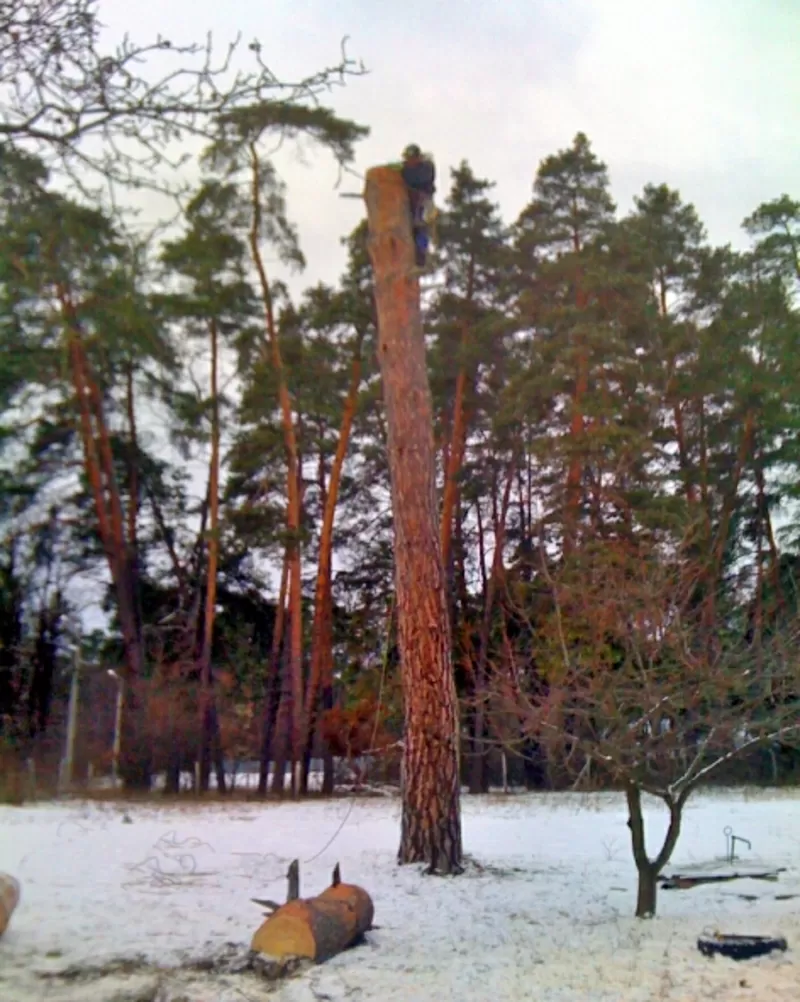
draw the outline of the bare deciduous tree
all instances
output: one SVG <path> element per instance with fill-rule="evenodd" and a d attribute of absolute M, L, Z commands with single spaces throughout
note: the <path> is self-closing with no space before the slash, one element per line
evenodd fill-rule
<path fill-rule="evenodd" d="M 245 68 L 240 37 L 217 56 L 210 34 L 203 43 L 181 44 L 160 36 L 148 42 L 135 42 L 127 36 L 116 46 L 105 47 L 98 0 L 0 0 L 0 147 L 8 142 L 65 169 L 72 181 L 82 187 L 97 180 L 174 191 L 178 181 L 161 168 L 182 166 L 193 154 L 185 152 L 187 137 L 208 141 L 215 138 L 218 119 L 238 108 L 267 102 L 291 103 L 311 99 L 364 69 L 342 51 L 337 62 L 298 80 L 281 81 L 263 60 L 261 43 L 252 40 L 245 48 L 251 65 Z"/>
<path fill-rule="evenodd" d="M 703 572 L 680 554 L 661 553 L 656 545 L 600 544 L 574 556 L 569 571 L 553 572 L 543 559 L 541 575 L 549 600 L 535 622 L 519 603 L 512 612 L 525 626 L 514 650 L 507 650 L 507 664 L 493 674 L 502 712 L 516 711 L 523 736 L 533 737 L 580 782 L 595 768 L 606 784 L 625 789 L 633 854 L 638 873 L 637 917 L 650 917 L 655 913 L 657 880 L 679 840 L 684 806 L 694 790 L 729 763 L 760 747 L 795 741 L 800 733 L 798 710 L 800 675 L 794 638 L 783 633 L 762 642 L 760 650 L 731 623 L 726 636 L 720 627 L 717 644 L 708 645 L 696 588 Z M 647 852 L 642 807 L 644 793 L 660 799 L 670 813 L 666 837 L 654 857 Z"/>

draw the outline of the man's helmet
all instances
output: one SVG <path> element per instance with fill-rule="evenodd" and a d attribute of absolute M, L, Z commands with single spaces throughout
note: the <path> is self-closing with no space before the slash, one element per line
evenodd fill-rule
<path fill-rule="evenodd" d="M 421 157 L 421 148 L 416 144 L 410 144 L 403 150 L 403 159 L 411 159 Z"/>

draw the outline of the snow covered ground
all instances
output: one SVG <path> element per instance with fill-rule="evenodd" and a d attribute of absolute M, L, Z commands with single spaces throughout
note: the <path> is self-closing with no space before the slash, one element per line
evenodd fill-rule
<path fill-rule="evenodd" d="M 743 866 L 788 867 L 776 884 L 747 880 L 660 893 L 659 916 L 653 923 L 634 920 L 635 879 L 622 796 L 535 795 L 464 798 L 464 847 L 475 863 L 458 879 L 436 879 L 395 864 L 400 804 L 389 798 L 261 805 L 232 803 L 174 807 L 72 803 L 0 809 L 0 868 L 22 881 L 22 900 L 0 945 L 0 999 L 12 1002 L 249 1002 L 270 998 L 280 1002 L 429 1002 L 489 1002 L 615 1002 L 717 1000 L 724 1002 L 787 1002 L 800 994 L 800 794 L 733 793 L 700 795 L 687 807 L 685 827 L 670 871 L 710 863 L 725 856 L 727 826 L 753 846 L 738 845 Z M 157 970 L 214 951 L 227 942 L 246 946 L 262 917 L 251 896 L 284 899 L 286 866 L 295 856 L 301 860 L 302 894 L 314 894 L 329 883 L 332 866 L 340 860 L 344 879 L 364 885 L 374 897 L 377 927 L 367 944 L 274 986 L 250 976 Z M 695 947 L 698 934 L 715 931 L 785 935 L 789 952 L 745 963 L 704 959 Z M 109 961 L 136 957 L 100 979 L 76 979 L 76 965 L 105 966 Z M 655 804 L 648 807 L 648 833 L 652 844 L 663 834 L 665 819 Z"/>

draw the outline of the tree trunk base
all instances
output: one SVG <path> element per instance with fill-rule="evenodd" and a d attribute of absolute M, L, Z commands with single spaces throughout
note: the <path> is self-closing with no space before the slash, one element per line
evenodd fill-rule
<path fill-rule="evenodd" d="M 655 917 L 657 901 L 657 873 L 653 867 L 638 871 L 638 880 L 636 918 L 650 919 Z"/>
<path fill-rule="evenodd" d="M 419 825 L 419 818 L 410 818 L 404 809 L 400 848 L 398 854 L 398 865 L 427 863 L 426 874 L 433 875 L 454 876 L 463 873 L 460 822 L 458 818 L 450 819 L 450 823 L 436 828 L 430 828 L 426 825 Z"/>
<path fill-rule="evenodd" d="M 321 792 L 325 796 L 332 796 L 335 789 L 334 760 L 333 756 L 330 752 L 326 751 L 324 755 L 323 766 L 323 779 Z"/>

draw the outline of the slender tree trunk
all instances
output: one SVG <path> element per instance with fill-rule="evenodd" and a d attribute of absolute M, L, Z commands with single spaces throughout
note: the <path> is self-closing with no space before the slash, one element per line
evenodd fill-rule
<path fill-rule="evenodd" d="M 252 223 L 249 238 L 251 252 L 261 288 L 267 337 L 266 354 L 276 374 L 287 461 L 287 531 L 291 545 L 289 572 L 291 701 L 290 707 L 292 776 L 294 790 L 304 745 L 303 724 L 303 682 L 302 571 L 300 542 L 301 510 L 297 437 L 292 412 L 292 405 L 284 368 L 273 304 L 272 293 L 259 243 L 263 213 L 261 198 L 261 164 L 255 143 L 250 143 L 252 211 Z"/>
<path fill-rule="evenodd" d="M 463 463 L 466 444 L 467 430 L 466 399 L 468 376 L 466 363 L 462 357 L 457 376 L 455 396 L 453 407 L 452 430 L 445 469 L 445 479 L 441 518 L 442 557 L 446 573 L 449 569 L 451 564 L 451 545 L 458 490 L 458 480 Z M 467 288 L 467 306 L 471 305 L 473 295 L 474 273 L 474 262 L 470 261 Z M 466 349 L 468 341 L 468 326 L 466 322 L 462 325 L 461 343 L 462 356 Z"/>
<path fill-rule="evenodd" d="M 697 500 L 697 493 L 693 479 L 686 439 L 682 408 L 679 401 L 675 401 L 673 405 L 673 414 L 675 425 L 675 431 L 678 450 L 679 464 L 684 478 L 684 490 L 688 504 L 694 506 Z"/>
<path fill-rule="evenodd" d="M 138 528 L 140 483 L 139 478 L 140 455 L 138 441 L 138 431 L 136 415 L 135 396 L 134 368 L 132 363 L 128 363 L 126 370 L 126 408 L 129 437 L 128 474 L 129 483 L 128 487 L 129 497 L 127 513 L 127 535 L 128 557 L 137 621 L 142 623 L 142 614 L 140 605 Z"/>
<path fill-rule="evenodd" d="M 755 544 L 756 581 L 755 588 L 753 621 L 753 639 L 756 646 L 757 670 L 760 678 L 763 668 L 763 655 L 762 644 L 764 609 L 764 516 L 766 506 L 763 485 L 763 478 L 756 474 L 757 491 L 756 508 L 757 514 L 755 532 L 756 537 Z"/>
<path fill-rule="evenodd" d="M 783 590 L 780 577 L 779 554 L 773 529 L 769 507 L 766 502 L 763 458 L 760 454 L 755 465 L 755 471 L 759 502 L 759 507 L 763 521 L 763 530 L 768 545 L 770 562 L 770 577 L 774 594 L 768 613 L 773 614 L 784 605 Z"/>
<path fill-rule="evenodd" d="M 334 755 L 329 742 L 325 742 L 323 749 L 323 778 L 321 791 L 324 796 L 330 796 L 334 793 L 335 783 L 335 764 Z M 321 697 L 323 718 L 334 708 L 334 690 L 332 680 L 323 684 Z"/>
<path fill-rule="evenodd" d="M 281 661 L 281 693 L 276 723 L 275 736 L 273 742 L 273 762 L 272 793 L 279 796 L 284 793 L 286 766 L 290 751 L 291 731 L 291 696 L 292 682 L 290 660 L 288 645 L 284 645 Z"/>
<path fill-rule="evenodd" d="M 655 860 L 651 860 L 647 854 L 642 806 L 642 792 L 640 787 L 633 782 L 627 782 L 626 787 L 626 797 L 629 813 L 628 826 L 631 832 L 632 848 L 638 875 L 638 884 L 636 914 L 636 918 L 652 918 L 656 915 L 657 895 L 657 879 L 671 857 L 680 835 L 683 808 L 689 791 L 681 795 L 676 800 L 666 801 L 670 814 L 669 826 L 661 849 Z"/>
<path fill-rule="evenodd" d="M 737 503 L 739 487 L 747 459 L 751 452 L 755 429 L 755 418 L 752 410 L 748 410 L 745 418 L 733 473 L 731 487 L 724 501 L 719 524 L 713 546 L 707 581 L 707 590 L 704 609 L 704 624 L 712 656 L 718 647 L 718 640 L 716 626 L 716 600 L 728 538 L 731 519 Z"/>
<path fill-rule="evenodd" d="M 421 317 L 418 280 L 412 277 L 414 258 L 406 188 L 399 173 L 388 168 L 374 168 L 367 174 L 366 195 L 378 317 L 379 351 L 387 425 L 395 542 L 395 567 L 399 644 L 402 667 L 405 725 L 403 760 L 401 841 L 398 857 L 400 863 L 427 862 L 430 872 L 455 873 L 461 869 L 462 849 L 458 763 L 458 719 L 451 659 L 448 613 L 436 496 L 432 412 Z"/>
<path fill-rule="evenodd" d="M 115 596 L 125 652 L 125 668 L 126 680 L 120 763 L 120 773 L 127 788 L 149 789 L 151 784 L 151 758 L 146 733 L 146 708 L 143 690 L 145 655 L 140 621 L 137 611 L 136 583 L 133 578 L 122 503 L 115 474 L 113 455 L 100 390 L 91 373 L 91 368 L 83 345 L 81 324 L 69 288 L 59 284 L 57 293 L 65 326 L 68 355 L 78 410 L 79 429 L 83 448 L 84 467 L 92 493 L 100 538 L 105 552 Z"/>
<path fill-rule="evenodd" d="M 568 462 L 563 548 L 565 557 L 570 555 L 575 546 L 580 512 L 582 471 L 584 462 L 583 443 L 585 428 L 584 408 L 589 386 L 589 353 L 581 338 L 577 354 L 575 383 L 572 400 L 572 410 L 570 422 L 570 447 L 571 455 Z M 588 298 L 581 287 L 582 278 L 579 274 L 576 298 L 577 311 L 582 311 L 587 307 Z M 580 252 L 580 244 L 576 235 L 574 251 Z"/>
<path fill-rule="evenodd" d="M 711 530 L 711 513 L 709 503 L 709 484 L 710 480 L 709 473 L 707 428 L 705 400 L 701 395 L 696 401 L 696 405 L 698 424 L 698 429 L 700 488 L 700 495 L 709 528 L 709 539 Z"/>
<path fill-rule="evenodd" d="M 269 775 L 269 768 L 273 753 L 274 737 L 282 695 L 282 684 L 281 661 L 286 612 L 286 603 L 288 583 L 289 559 L 288 547 L 283 558 L 280 588 L 265 689 L 258 791 L 260 796 L 266 795 Z"/>
<path fill-rule="evenodd" d="M 515 465 L 513 460 L 509 467 L 499 512 L 497 511 L 496 490 L 494 500 L 495 514 L 494 525 L 495 546 L 491 570 L 485 596 L 479 643 L 478 660 L 475 672 L 476 703 L 474 728 L 475 746 L 471 764 L 469 787 L 471 795 L 488 792 L 489 784 L 486 766 L 487 752 L 485 740 L 487 735 L 486 720 L 487 672 L 492 616 L 494 610 L 497 588 L 503 574 L 503 550 Z"/>
<path fill-rule="evenodd" d="M 324 485 L 324 465 L 321 471 L 321 487 L 324 498 L 323 518 L 320 533 L 319 557 L 315 591 L 314 617 L 312 627 L 312 654 L 310 675 L 306 693 L 302 726 L 305 740 L 304 763 L 309 762 L 319 716 L 320 688 L 332 690 L 333 676 L 333 619 L 332 580 L 333 530 L 338 501 L 341 478 L 348 449 L 361 381 L 361 348 L 362 338 L 359 334 L 353 357 L 350 382 L 342 414 L 337 445 L 328 484 Z M 304 764 L 300 793 L 305 794 L 308 788 L 308 766 Z"/>
<path fill-rule="evenodd" d="M 200 792 L 206 792 L 209 786 L 212 752 L 212 745 L 219 745 L 219 729 L 213 690 L 212 653 L 216 611 L 219 552 L 219 492 L 220 470 L 220 434 L 218 380 L 218 332 L 216 323 L 212 318 L 209 327 L 211 365 L 210 378 L 211 408 L 211 451 L 209 471 L 209 534 L 207 544 L 207 563 L 203 638 L 200 657 L 200 745 L 199 751 L 200 773 Z M 225 792 L 224 768 L 220 770 L 218 753 L 217 781 L 221 784 L 220 792 Z"/>
<path fill-rule="evenodd" d="M 210 706 L 210 741 L 212 760 L 213 761 L 218 793 L 223 794 L 227 793 L 227 783 L 224 754 L 218 711 L 215 699 L 212 692 L 212 698 Z"/>
<path fill-rule="evenodd" d="M 478 543 L 479 568 L 481 579 L 482 593 L 486 595 L 488 584 L 488 575 L 486 557 L 485 535 L 483 523 L 483 518 L 480 499 L 476 499 L 475 503 Z"/>

